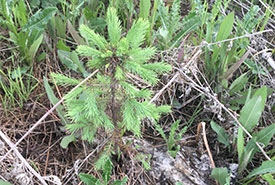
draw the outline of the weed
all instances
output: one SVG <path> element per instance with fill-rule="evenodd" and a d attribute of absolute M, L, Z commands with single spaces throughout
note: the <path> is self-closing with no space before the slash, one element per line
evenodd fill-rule
<path fill-rule="evenodd" d="M 0 0 L 1 8 L 1 12 L 2 16 L 0 16 L 0 25 L 1 25 L 9 29 L 10 38 L 9 39 L 2 37 L 2 38 L 12 42 L 18 47 L 21 54 L 30 67 L 40 45 L 41 45 L 43 38 L 43 34 L 46 25 L 54 13 L 57 9 L 52 7 L 46 8 L 44 10 L 36 12 L 33 16 L 29 17 L 26 6 L 23 0 L 17 1 L 19 2 L 13 1 L 9 2 L 5 0 Z"/>
<path fill-rule="evenodd" d="M 105 164 L 103 169 L 102 170 L 101 177 L 99 178 L 97 178 L 91 175 L 83 173 L 80 173 L 79 176 L 81 180 L 82 181 L 87 185 L 109 185 L 110 183 L 109 182 L 111 178 L 112 168 L 112 164 L 110 160 L 107 160 Z M 112 183 L 111 184 L 112 185 L 123 185 L 127 183 L 128 177 L 126 176 L 122 179 L 124 180 L 117 180 Z"/>
<path fill-rule="evenodd" d="M 267 146 L 275 133 L 275 124 L 271 125 L 263 129 L 258 132 L 254 132 L 253 129 L 258 123 L 262 113 L 264 109 L 265 103 L 267 96 L 267 87 L 262 87 L 253 92 L 253 96 L 251 87 L 246 97 L 246 100 L 242 109 L 241 109 L 239 121 L 244 127 L 252 136 L 253 138 L 249 140 L 245 146 L 245 134 L 242 128 L 239 127 L 238 131 L 237 142 L 237 149 L 238 153 L 239 165 L 238 171 L 239 175 L 245 170 L 249 162 L 251 162 L 253 157 L 259 150 L 255 142 L 261 143 L 263 147 Z M 211 122 L 211 126 L 215 131 L 218 135 L 218 141 L 229 147 L 229 138 L 222 127 L 219 126 L 213 122 Z M 260 174 L 264 174 L 268 172 L 268 170 L 275 170 L 274 168 L 268 168 L 274 163 L 271 163 L 275 161 L 267 161 L 262 164 L 262 166 L 256 169 L 242 180 L 246 180 L 251 177 L 254 176 L 256 172 Z M 213 170 L 213 177 L 219 181 L 224 181 L 227 177 L 223 171 L 225 169 L 220 169 L 216 168 L 218 169 Z M 223 173 L 224 175 L 218 177 L 214 174 L 220 174 Z M 226 180 L 227 184 L 229 182 Z M 221 184 L 226 184 L 225 182 Z"/>
<path fill-rule="evenodd" d="M 230 102 L 231 108 L 235 110 L 240 110 L 240 116 L 239 121 L 244 127 L 254 138 L 246 143 L 245 141 L 246 135 L 243 130 L 239 126 L 237 140 L 237 147 L 239 163 L 238 173 L 240 176 L 247 167 L 248 163 L 251 162 L 253 157 L 259 150 L 256 143 L 261 143 L 265 148 L 275 133 L 274 124 L 257 132 L 253 130 L 259 123 L 260 118 L 264 108 L 268 92 L 265 86 L 255 90 L 245 90 L 249 81 L 253 76 L 253 74 L 263 74 L 263 71 L 253 69 L 251 60 L 247 59 L 249 53 L 246 49 L 249 44 L 249 39 L 246 37 L 232 41 L 226 41 L 227 39 L 253 32 L 257 28 L 263 29 L 271 15 L 267 8 L 265 16 L 258 16 L 260 7 L 253 4 L 240 21 L 232 12 L 225 16 L 220 12 L 222 6 L 225 11 L 228 7 L 230 1 L 225 1 L 217 0 L 209 14 L 207 0 L 203 3 L 199 0 L 194 0 L 192 3 L 192 10 L 198 13 L 202 18 L 201 29 L 199 33 L 199 43 L 205 38 L 206 43 L 216 43 L 213 45 L 206 45 L 204 49 L 205 69 L 208 80 L 211 81 L 215 80 L 222 84 L 228 91 L 228 95 L 233 99 Z M 229 136 L 222 127 L 212 121 L 211 124 L 212 129 L 218 134 L 218 141 L 224 144 L 225 146 L 230 147 Z M 229 174 L 226 169 L 222 168 L 217 168 L 212 171 L 212 176 L 221 184 L 230 184 Z M 246 71 L 234 79 L 230 85 L 228 85 L 233 74 L 244 62 L 252 71 Z M 221 93 L 223 98 L 221 85 L 216 85 L 216 93 Z M 261 169 L 268 171 L 268 166 L 266 162 Z M 237 94 L 241 94 L 243 98 L 235 98 Z M 249 175 L 246 179 L 253 176 Z M 272 163 L 272 161 L 267 162 Z"/>
<path fill-rule="evenodd" d="M 12 71 L 9 67 L 7 70 L 7 74 L 3 74 L 3 80 L 0 80 L 0 89 L 2 89 L 5 95 L 3 96 L 0 95 L 0 97 L 2 101 L 4 109 L 15 107 L 15 105 L 19 105 L 20 109 L 21 108 L 23 107 L 23 103 L 27 101 L 31 93 L 36 87 L 38 84 L 38 82 L 35 83 L 34 80 L 37 80 L 32 76 L 28 74 L 27 73 L 27 67 L 23 68 L 22 68 L 18 66 L 17 69 L 16 69 Z"/>
<path fill-rule="evenodd" d="M 173 123 L 170 129 L 169 135 L 168 139 L 166 136 L 163 130 L 160 125 L 156 124 L 156 128 L 161 135 L 165 140 L 167 143 L 168 147 L 168 151 L 172 157 L 176 157 L 177 152 L 180 150 L 180 146 L 176 144 L 182 137 L 182 135 L 186 132 L 187 128 L 188 127 L 184 127 L 177 135 L 176 131 L 180 128 L 179 127 L 180 120 L 177 120 L 177 121 Z"/>
<path fill-rule="evenodd" d="M 230 185 L 230 175 L 227 170 L 226 168 L 214 168 L 211 173 L 211 176 L 218 181 L 220 185 Z"/>

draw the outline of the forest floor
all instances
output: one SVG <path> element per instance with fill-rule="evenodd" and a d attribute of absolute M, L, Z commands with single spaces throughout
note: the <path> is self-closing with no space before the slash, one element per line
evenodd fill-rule
<path fill-rule="evenodd" d="M 147 86 L 137 79 L 140 88 L 152 89 L 153 97 L 152 101 L 157 105 L 170 105 L 172 109 L 171 113 L 162 116 L 159 123 L 168 138 L 174 122 L 181 120 L 174 137 L 172 150 L 177 151 L 174 157 L 168 151 L 168 143 L 149 120 L 143 120 L 142 138 L 136 138 L 128 131 L 123 137 L 123 143 L 132 143 L 120 156 L 112 155 L 112 180 L 122 179 L 125 175 L 129 178 L 126 184 L 193 184 L 202 185 L 219 183 L 211 175 L 213 168 L 228 168 L 230 184 L 267 184 L 275 181 L 271 179 L 267 180 L 264 175 L 269 174 L 274 178 L 275 168 L 247 179 L 244 178 L 252 171 L 260 167 L 263 161 L 275 161 L 275 141 L 273 127 L 275 120 L 275 65 L 274 61 L 275 35 L 274 3 L 270 2 L 269 6 L 273 13 L 269 13 L 267 23 L 262 31 L 258 28 L 264 23 L 265 17 L 260 20 L 251 32 L 244 34 L 248 43 L 245 48 L 238 48 L 231 59 L 242 63 L 228 77 L 227 83 L 232 84 L 240 75 L 249 74 L 237 82 L 242 85 L 232 94 L 229 87 L 222 86 L 219 78 L 210 81 L 206 71 L 206 50 L 203 41 L 198 45 L 202 33 L 202 40 L 206 40 L 206 29 L 208 22 L 201 28 L 188 33 L 182 37 L 177 45 L 158 50 L 154 60 L 169 63 L 173 69 L 170 73 L 162 75 L 158 84 L 153 86 Z M 53 108 L 45 89 L 45 78 L 50 80 L 50 74 L 54 72 L 81 79 L 81 74 L 72 70 L 60 60 L 57 47 L 57 40 L 61 37 L 52 38 L 48 24 L 44 32 L 42 43 L 37 50 L 32 67 L 23 72 L 25 59 L 20 50 L 20 46 L 11 41 L 9 27 L 1 25 L 1 18 L 4 14 L 3 4 L 0 8 L 0 67 L 0 82 L 10 88 L 11 80 L 17 84 L 18 90 L 9 91 L 0 86 L 0 156 L 0 179 L 14 184 L 50 184 L 75 185 L 85 184 L 79 179 L 78 173 L 88 173 L 100 178 L 100 174 L 94 168 L 94 163 L 105 144 L 111 138 L 106 134 L 98 133 L 97 139 L 91 143 L 78 139 L 64 148 L 60 146 L 61 140 L 69 134 L 65 129 L 57 110 Z M 240 166 L 238 136 L 239 120 L 249 89 L 253 88 L 252 93 L 263 87 L 267 88 L 265 107 L 260 114 L 259 123 L 250 132 L 253 137 L 265 128 L 270 128 L 272 132 L 268 136 L 268 143 L 261 143 L 264 153 L 257 148 L 253 158 L 248 163 L 242 173 L 237 173 Z M 250 4 L 245 1 L 235 1 L 229 1 L 229 9 L 225 12 L 220 8 L 221 14 L 235 11 L 235 33 L 238 26 L 237 18 L 243 20 L 247 12 L 257 5 L 259 9 L 250 21 L 266 15 L 268 2 Z M 51 86 L 59 100 L 71 89 L 67 87 L 60 87 L 49 80 Z M 67 24 L 65 41 L 68 47 L 74 48 L 77 40 Z M 188 16 L 192 9 L 192 3 L 183 1 L 181 9 L 182 20 Z M 17 66 L 21 66 L 22 78 L 22 83 L 11 77 L 16 73 Z M 213 4 L 209 0 L 209 6 L 207 11 L 212 13 Z M 156 39 L 153 43 L 158 48 L 163 48 Z M 251 138 L 246 135 L 243 142 L 248 143 Z M 42 10 L 46 5 L 38 0 Z M 184 133 L 177 139 L 177 135 L 184 129 Z M 240 35 L 231 35 L 228 39 L 235 38 Z M 6 96 L 13 96 L 15 100 L 7 99 Z M 221 126 L 215 128 L 212 122 L 216 123 Z M 13 151 L 9 151 L 13 145 L 17 145 Z M 250 54 L 242 59 L 247 50 Z M 136 153 L 143 156 L 142 160 L 138 158 Z M 136 2 L 136 13 L 140 10 Z M 234 65 L 230 63 L 228 69 Z M 175 34 L 179 33 L 180 28 Z"/>

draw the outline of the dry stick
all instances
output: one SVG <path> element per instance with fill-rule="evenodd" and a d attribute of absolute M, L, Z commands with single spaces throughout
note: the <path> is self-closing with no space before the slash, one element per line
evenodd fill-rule
<path fill-rule="evenodd" d="M 243 38 L 251 37 L 252 36 L 257 35 L 268 32 L 273 32 L 273 30 L 271 29 L 267 29 L 269 30 L 265 30 L 250 34 L 247 34 L 240 36 L 229 39 L 226 39 L 221 41 L 210 43 L 205 42 L 200 45 L 196 46 L 189 47 L 192 48 L 198 48 L 206 46 L 208 47 L 208 46 L 220 44 L 225 42 L 232 41 Z"/>
<path fill-rule="evenodd" d="M 0 48 L 0 52 L 2 52 L 12 50 L 20 47 L 18 46 L 14 47 L 4 48 L 5 49 Z"/>
<path fill-rule="evenodd" d="M 204 122 L 199 123 L 201 124 L 203 129 L 202 134 L 203 132 L 203 137 L 204 143 L 208 153 L 209 159 L 210 157 L 211 165 L 213 169 L 216 168 L 215 165 L 212 155 L 211 151 L 210 150 L 206 135 L 206 131 L 205 127 L 206 123 Z M 216 180 L 215 179 L 216 184 L 219 185 L 218 181 Z"/>
<path fill-rule="evenodd" d="M 204 122 L 200 122 L 197 129 L 197 137 L 196 141 L 198 139 L 200 132 L 201 127 L 202 127 L 202 131 L 204 144 L 206 148 L 211 164 L 212 169 L 216 168 L 215 163 L 213 159 L 212 155 L 207 139 L 205 125 L 207 124 Z M 216 184 L 219 185 L 218 181 L 216 180 L 215 179 Z"/>
<path fill-rule="evenodd" d="M 46 113 L 29 129 L 28 132 L 25 133 L 23 137 L 20 138 L 16 144 L 12 146 L 10 150 L 0 159 L 0 163 L 9 155 L 11 151 L 16 149 L 16 146 L 32 132 L 37 126 L 41 124 L 42 121 L 58 107 L 64 100 L 64 95 L 61 100 L 58 102 Z M 94 72 L 87 77 L 76 86 L 68 93 L 70 93 L 74 91 L 79 87 L 84 84 L 87 80 L 96 74 L 99 70 L 95 70 Z"/>
<path fill-rule="evenodd" d="M 171 80 L 157 93 L 150 101 L 150 103 L 151 103 L 157 99 L 163 92 L 163 91 L 169 87 L 179 75 L 179 72 L 177 72 Z M 184 68 L 188 67 L 191 63 L 195 61 L 195 59 L 199 56 L 202 51 L 200 50 L 198 50 L 195 55 L 191 58 L 189 62 L 183 66 Z"/>
<path fill-rule="evenodd" d="M 252 136 L 239 121 L 225 106 L 221 103 L 220 102 L 217 98 L 209 93 L 205 93 L 203 89 L 203 88 L 198 85 L 190 78 L 184 73 L 180 70 L 179 70 L 183 76 L 189 80 L 194 86 L 195 89 L 201 93 L 205 94 L 206 96 L 211 98 L 212 99 L 228 113 L 236 122 L 248 136 L 251 140 L 253 138 Z M 269 160 L 271 161 L 270 157 L 269 157 L 257 141 L 256 143 L 257 147 L 258 147 L 267 160 Z"/>
<path fill-rule="evenodd" d="M 179 75 L 179 72 L 177 72 L 171 80 L 157 93 L 150 101 L 150 103 L 151 103 L 157 99 L 163 92 L 164 90 L 170 86 Z"/>
<path fill-rule="evenodd" d="M 215 164 L 213 159 L 212 154 L 209 147 L 206 135 L 206 131 L 205 127 L 206 123 L 204 122 L 199 123 L 202 125 L 202 130 L 204 143 L 208 153 L 211 163 L 211 165 L 213 169 L 215 168 Z"/>
<path fill-rule="evenodd" d="M 16 155 L 29 170 L 31 173 L 32 171 L 32 174 L 38 178 L 43 185 L 47 185 L 46 181 L 41 177 L 41 175 L 34 170 L 25 159 L 16 148 L 14 145 L 6 135 L 0 130 L 0 135 L 6 142 L 10 147 L 11 149 L 12 147 Z"/>

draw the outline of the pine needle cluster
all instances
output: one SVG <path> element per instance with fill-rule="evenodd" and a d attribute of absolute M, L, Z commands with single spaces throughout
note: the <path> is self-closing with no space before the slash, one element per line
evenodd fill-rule
<path fill-rule="evenodd" d="M 65 126 L 73 134 L 80 135 L 82 140 L 93 141 L 94 138 L 99 128 L 104 129 L 105 132 L 114 135 L 113 144 L 116 145 L 116 137 L 120 138 L 125 131 L 130 131 L 136 136 L 141 136 L 141 121 L 147 118 L 156 122 L 160 117 L 161 113 L 165 113 L 171 111 L 169 106 L 157 106 L 148 102 L 151 98 L 151 91 L 147 89 L 140 89 L 128 81 L 129 73 L 138 76 L 151 85 L 158 83 L 158 75 L 171 70 L 171 66 L 162 62 L 148 63 L 157 50 L 153 47 L 140 48 L 144 42 L 146 33 L 149 27 L 149 23 L 145 20 L 141 18 L 134 22 L 126 36 L 122 37 L 122 33 L 121 22 L 118 17 L 115 9 L 111 7 L 107 11 L 106 19 L 108 34 L 108 39 L 94 31 L 85 25 L 81 25 L 79 30 L 82 37 L 85 38 L 88 44 L 78 46 L 76 50 L 79 55 L 89 58 L 88 67 L 93 70 L 98 68 L 100 71 L 96 77 L 69 94 L 65 95 L 65 103 L 67 110 L 67 116 L 71 119 L 72 123 Z M 69 86 L 78 84 L 80 80 L 74 79 L 58 74 L 51 74 L 57 84 Z"/>

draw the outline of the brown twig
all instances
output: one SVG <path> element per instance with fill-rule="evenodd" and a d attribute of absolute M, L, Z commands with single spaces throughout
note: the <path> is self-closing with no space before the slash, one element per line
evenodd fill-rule
<path fill-rule="evenodd" d="M 215 164 L 213 159 L 211 151 L 207 140 L 206 131 L 205 127 L 206 123 L 204 122 L 199 123 L 202 125 L 203 137 L 204 143 L 208 153 L 211 163 L 212 168 L 215 168 Z"/>
<path fill-rule="evenodd" d="M 206 148 L 211 164 L 212 169 L 216 168 L 215 165 L 215 163 L 213 159 L 212 155 L 207 139 L 205 125 L 207 124 L 204 122 L 200 122 L 197 128 L 197 136 L 196 141 L 198 142 L 199 137 L 201 128 L 202 126 L 202 131 L 204 144 Z M 217 180 L 215 181 L 217 185 L 219 185 L 218 181 Z"/>

